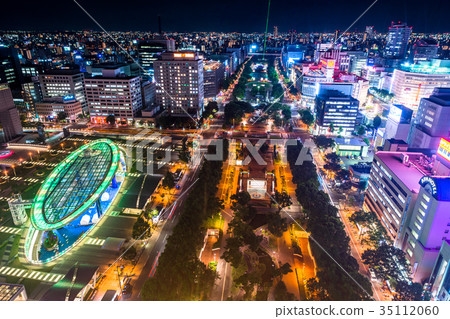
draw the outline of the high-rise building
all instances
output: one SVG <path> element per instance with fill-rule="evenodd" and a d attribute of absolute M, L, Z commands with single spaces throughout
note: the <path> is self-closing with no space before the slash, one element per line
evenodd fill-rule
<path fill-rule="evenodd" d="M 318 94 L 315 101 L 316 123 L 316 130 L 318 134 L 324 134 L 329 130 L 330 126 L 334 127 L 335 132 L 339 132 L 340 135 L 350 135 L 355 129 L 356 121 L 359 105 L 359 101 L 351 96 L 336 90 L 324 90 L 324 92 Z M 351 85 L 349 85 L 351 91 Z"/>
<path fill-rule="evenodd" d="M 274 31 L 273 35 L 275 38 L 278 37 L 278 26 L 274 26 Z"/>
<path fill-rule="evenodd" d="M 438 53 L 439 45 L 435 40 L 431 39 L 420 39 L 414 43 L 411 49 L 410 55 L 410 59 L 409 59 L 412 63 L 416 63 L 422 61 L 429 61 L 438 57 Z"/>
<path fill-rule="evenodd" d="M 105 123 L 107 116 L 114 115 L 118 122 L 131 123 L 139 110 L 143 108 L 140 77 L 132 77 L 121 74 L 117 74 L 115 70 L 107 69 L 103 71 L 103 75 L 85 79 L 86 96 L 90 114 L 91 122 L 98 123 Z"/>
<path fill-rule="evenodd" d="M 186 116 L 188 112 L 192 117 L 200 117 L 203 111 L 204 90 L 203 59 L 195 52 L 166 52 L 161 55 L 160 59 L 154 62 L 155 78 L 157 84 L 156 103 L 163 108 L 168 110 L 171 115 Z"/>
<path fill-rule="evenodd" d="M 430 277 L 429 281 L 428 281 L 432 298 L 432 300 L 445 301 L 450 301 L 450 240 L 444 240 L 441 247 Z"/>
<path fill-rule="evenodd" d="M 420 102 L 419 106 L 408 140 L 410 147 L 414 148 L 437 149 L 441 138 L 450 138 L 450 88 L 437 88 L 433 90 L 433 94 L 428 98 L 422 98 Z"/>
<path fill-rule="evenodd" d="M 419 183 L 421 179 L 428 174 L 425 168 L 432 162 L 428 158 L 421 153 L 388 151 L 380 151 L 375 154 L 373 161 L 365 198 L 365 204 L 371 211 L 375 212 L 387 231 L 387 233 L 397 246 L 402 242 L 402 238 L 415 204 L 420 187 Z"/>
<path fill-rule="evenodd" d="M 223 64 L 219 62 L 215 61 L 205 61 L 203 66 L 204 80 L 204 98 L 214 98 L 219 93 L 220 89 L 220 85 L 225 75 L 225 70 Z"/>
<path fill-rule="evenodd" d="M 404 23 L 399 22 L 397 23 L 392 22 L 391 26 L 389 29 L 384 55 L 387 58 L 402 59 L 406 58 L 407 48 L 410 36 L 412 32 L 412 27 L 409 27 Z"/>
<path fill-rule="evenodd" d="M 389 111 L 388 118 L 386 122 L 386 126 L 384 135 L 384 139 L 393 139 L 407 141 L 408 135 L 410 130 L 413 111 L 410 109 L 402 105 L 392 105 Z"/>
<path fill-rule="evenodd" d="M 43 100 L 53 101 L 56 98 L 63 98 L 67 96 L 74 96 L 76 100 L 80 102 L 84 111 L 87 112 L 87 106 L 84 88 L 84 74 L 75 68 L 76 69 L 56 69 L 47 71 L 46 73 L 39 76 L 39 81 L 41 85 Z"/>
<path fill-rule="evenodd" d="M 22 134 L 23 131 L 20 118 L 19 113 L 14 103 L 13 97 L 10 89 L 8 84 L 0 84 L 0 123 L 2 127 L 3 139 L 6 143 L 18 135 Z"/>
<path fill-rule="evenodd" d="M 450 61 L 444 60 L 430 60 L 432 61 L 411 65 L 402 65 L 399 69 L 395 69 L 391 83 L 390 93 L 394 93 L 394 103 L 403 105 L 416 111 L 422 98 L 428 98 L 433 92 L 434 88 L 446 87 L 450 87 Z"/>
<path fill-rule="evenodd" d="M 153 64 L 163 52 L 170 51 L 175 51 L 175 40 L 171 39 L 154 39 L 150 40 L 141 41 L 138 46 L 139 64 L 144 70 L 141 75 L 144 79 L 151 80 L 154 75 L 154 69 Z"/>
<path fill-rule="evenodd" d="M 39 82 L 39 78 L 38 76 L 34 76 L 29 79 L 29 80 L 22 84 L 22 94 L 23 98 L 26 108 L 30 114 L 34 116 L 36 115 L 36 111 L 35 107 L 38 102 L 42 101 L 42 94 L 41 87 Z"/>

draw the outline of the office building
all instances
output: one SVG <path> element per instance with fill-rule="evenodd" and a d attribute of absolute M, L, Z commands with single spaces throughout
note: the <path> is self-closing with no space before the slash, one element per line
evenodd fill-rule
<path fill-rule="evenodd" d="M 392 22 L 391 26 L 389 29 L 384 55 L 386 58 L 403 59 L 405 58 L 407 51 L 408 44 L 410 36 L 412 32 L 412 28 L 407 26 L 405 23 L 400 22 L 396 23 Z"/>
<path fill-rule="evenodd" d="M 414 148 L 433 149 L 437 149 L 441 138 L 450 138 L 450 88 L 435 88 L 430 98 L 422 98 L 414 121 L 408 141 L 410 147 Z"/>
<path fill-rule="evenodd" d="M 421 153 L 389 151 L 380 151 L 375 154 L 374 157 L 365 198 L 365 205 L 367 209 L 376 213 L 387 233 L 397 246 L 401 243 L 405 228 L 409 221 L 407 216 L 411 216 L 419 191 L 419 183 L 422 177 L 427 175 L 425 169 L 432 161 Z"/>
<path fill-rule="evenodd" d="M 205 61 L 203 66 L 204 80 L 204 98 L 215 98 L 220 90 L 220 86 L 225 75 L 225 70 L 223 64 L 219 62 L 215 61 Z"/>
<path fill-rule="evenodd" d="M 412 267 L 412 277 L 415 282 L 422 282 L 429 278 L 438 256 L 442 244 L 445 240 L 450 239 L 450 221 L 449 217 L 450 207 L 450 177 L 439 177 L 423 176 L 419 182 L 420 188 L 408 227 L 403 241 L 402 248 L 406 253 Z"/>
<path fill-rule="evenodd" d="M 25 301 L 27 300 L 27 296 L 24 285 L 20 284 L 19 284 L 0 283 L 0 301 Z"/>
<path fill-rule="evenodd" d="M 156 100 L 156 104 L 167 110 L 171 115 L 184 116 L 188 116 L 187 113 L 194 117 L 200 117 L 203 111 L 204 89 L 203 66 L 203 60 L 196 52 L 166 52 L 161 55 L 160 59 L 154 62 L 155 78 L 157 83 Z"/>
<path fill-rule="evenodd" d="M 84 74 L 80 72 L 78 68 L 68 68 L 66 69 L 58 69 L 50 70 L 43 74 L 39 75 L 39 81 L 41 85 L 42 96 L 44 101 L 48 100 L 51 101 L 57 98 L 63 98 L 67 96 L 74 96 L 76 100 L 80 102 L 84 111 L 88 111 L 84 88 Z"/>
<path fill-rule="evenodd" d="M 423 61 L 429 61 L 438 57 L 438 53 L 439 45 L 435 40 L 431 39 L 418 39 L 413 45 L 410 52 L 410 56 L 409 60 L 413 63 L 417 63 Z"/>
<path fill-rule="evenodd" d="M 104 69 L 103 75 L 85 79 L 86 96 L 90 114 L 91 122 L 96 123 L 105 123 L 107 115 L 114 115 L 117 121 L 121 123 L 131 123 L 139 110 L 143 107 L 140 78 L 127 76 L 123 74 L 117 74 L 116 70 Z"/>
<path fill-rule="evenodd" d="M 324 90 L 324 92 L 318 94 L 315 101 L 316 123 L 316 134 L 326 134 L 331 129 L 330 126 L 334 127 L 334 133 L 341 135 L 350 135 L 355 129 L 356 121 L 359 105 L 359 101 L 349 95 L 343 94 L 342 92 L 335 90 Z"/>
<path fill-rule="evenodd" d="M 413 111 L 410 109 L 402 105 L 392 105 L 389 111 L 388 120 L 387 118 L 385 130 L 384 139 L 395 139 L 400 140 L 407 141 L 409 132 L 411 127 L 411 122 Z"/>
<path fill-rule="evenodd" d="M 42 101 L 42 94 L 41 87 L 39 81 L 39 76 L 32 76 L 29 80 L 22 84 L 22 94 L 25 105 L 29 115 L 36 116 L 36 111 L 35 107 L 38 102 Z"/>
<path fill-rule="evenodd" d="M 435 264 L 432 271 L 430 279 L 428 282 L 430 289 L 432 300 L 443 301 L 450 301 L 450 240 L 444 240 L 441 247 Z"/>
<path fill-rule="evenodd" d="M 54 101 L 50 101 L 40 102 L 36 103 L 36 113 L 39 118 L 43 121 L 47 121 L 57 119 L 60 113 L 64 113 L 66 119 L 70 121 L 75 121 L 79 115 L 83 113 L 82 110 L 81 102 L 76 100 L 73 96 L 68 96 L 63 99 L 55 99 Z"/>
<path fill-rule="evenodd" d="M 10 89 L 8 84 L 0 84 L 0 123 L 2 127 L 3 137 L 3 141 L 7 142 L 11 140 L 15 137 L 23 133 L 23 131 L 20 118 L 19 113 L 14 103 L 13 97 Z"/>
<path fill-rule="evenodd" d="M 411 65 L 405 64 L 398 69 L 394 69 L 393 77 L 391 83 L 390 93 L 394 93 L 394 103 L 403 105 L 417 111 L 419 103 L 422 98 L 428 98 L 433 92 L 434 88 L 446 87 L 450 87 L 450 61 L 444 60 L 437 60 L 435 59 L 428 62 L 422 62 L 418 64 Z"/>
<path fill-rule="evenodd" d="M 175 51 L 175 40 L 171 39 L 152 39 L 139 42 L 138 48 L 139 64 L 144 70 L 141 75 L 144 79 L 149 80 L 153 79 L 154 73 L 153 63 L 157 60 L 162 53 L 168 51 Z"/>

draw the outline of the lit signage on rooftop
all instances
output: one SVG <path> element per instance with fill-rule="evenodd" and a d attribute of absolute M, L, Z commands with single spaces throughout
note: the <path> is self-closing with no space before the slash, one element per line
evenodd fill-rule
<path fill-rule="evenodd" d="M 437 187 L 436 183 L 433 178 L 432 178 L 429 176 L 425 176 L 423 177 L 422 177 L 419 183 L 420 185 L 424 187 L 427 185 L 429 185 L 431 193 L 435 198 L 437 194 Z"/>
<path fill-rule="evenodd" d="M 177 58 L 193 58 L 195 57 L 194 53 L 174 53 L 174 57 Z"/>
<path fill-rule="evenodd" d="M 447 160 L 450 161 L 450 141 L 445 140 L 447 139 L 442 138 L 439 145 L 437 153 Z"/>

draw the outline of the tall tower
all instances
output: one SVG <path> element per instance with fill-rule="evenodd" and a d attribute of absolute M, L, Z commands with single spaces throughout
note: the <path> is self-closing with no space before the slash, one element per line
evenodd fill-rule
<path fill-rule="evenodd" d="M 20 194 L 13 194 L 12 199 L 8 201 L 9 207 L 14 224 L 17 226 L 23 225 L 26 221 L 27 219 L 27 215 L 25 209 L 25 205 Z"/>
<path fill-rule="evenodd" d="M 278 37 L 278 26 L 274 26 L 274 31 L 273 35 L 274 37 Z"/>
<path fill-rule="evenodd" d="M 392 22 L 388 35 L 386 43 L 385 52 L 385 57 L 389 58 L 400 59 L 404 59 L 406 56 L 409 39 L 412 32 L 412 27 L 409 27 L 404 23 L 399 22 L 397 23 Z"/>

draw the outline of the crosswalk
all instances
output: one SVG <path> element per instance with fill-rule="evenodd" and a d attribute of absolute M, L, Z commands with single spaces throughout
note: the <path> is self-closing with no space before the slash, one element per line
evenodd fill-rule
<path fill-rule="evenodd" d="M 14 234 L 18 234 L 22 231 L 20 230 L 22 229 L 18 228 L 4 226 L 0 226 L 0 232 L 5 233 Z"/>
<path fill-rule="evenodd" d="M 0 269 L 0 275 L 7 276 L 17 277 L 36 280 L 40 281 L 51 282 L 55 283 L 62 279 L 65 276 L 61 274 L 55 274 L 36 271 L 5 266 L 1 266 Z"/>
<path fill-rule="evenodd" d="M 106 240 L 104 239 L 92 238 L 88 238 L 86 242 L 86 244 L 91 245 L 103 246 L 103 244 L 104 244 Z"/>
<path fill-rule="evenodd" d="M 31 183 L 35 183 L 40 182 L 40 180 L 35 178 L 24 178 L 20 176 L 15 176 L 11 177 L 7 176 L 1 176 L 0 178 L 4 180 L 8 180 L 10 179 L 12 181 L 19 181 L 23 180 L 23 181 Z M 41 182 L 43 182 L 42 180 Z"/>

